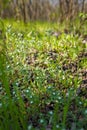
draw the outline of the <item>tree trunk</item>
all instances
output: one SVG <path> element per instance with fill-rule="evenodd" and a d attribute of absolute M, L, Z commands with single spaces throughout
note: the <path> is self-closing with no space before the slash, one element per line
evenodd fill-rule
<path fill-rule="evenodd" d="M 85 12 L 84 11 L 85 0 L 83 0 L 82 3 L 82 7 L 81 12 Z"/>
<path fill-rule="evenodd" d="M 25 24 L 26 22 L 26 9 L 25 0 L 22 0 L 23 8 L 23 18 Z"/>

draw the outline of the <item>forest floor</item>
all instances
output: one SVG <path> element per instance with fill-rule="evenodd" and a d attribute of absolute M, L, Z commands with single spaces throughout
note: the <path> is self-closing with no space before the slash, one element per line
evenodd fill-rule
<path fill-rule="evenodd" d="M 82 28 L 78 28 L 81 26 L 72 25 L 74 26 L 62 25 L 55 23 L 38 23 L 40 22 L 32 23 L 28 23 L 26 26 L 22 23 L 18 22 L 6 22 L 5 24 L 7 49 L 7 53 L 6 72 L 9 79 L 9 86 L 12 99 L 15 102 L 17 102 L 19 94 L 22 97 L 24 105 L 24 112 L 27 117 L 28 130 L 87 130 L 87 26 L 85 23 Z M 3 88 L 2 80 L 0 80 L 0 99 L 2 100 L 3 94 L 5 98 L 6 96 L 6 92 Z M 4 99 L 6 102 L 6 98 Z M 0 104 L 0 108 L 2 107 Z"/>

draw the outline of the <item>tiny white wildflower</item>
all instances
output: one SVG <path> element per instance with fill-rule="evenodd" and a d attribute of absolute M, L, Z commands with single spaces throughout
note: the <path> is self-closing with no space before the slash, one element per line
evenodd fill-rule
<path fill-rule="evenodd" d="M 59 125 L 56 125 L 56 128 L 59 128 Z"/>
<path fill-rule="evenodd" d="M 10 66 L 8 64 L 6 68 L 9 69 Z"/>
<path fill-rule="evenodd" d="M 62 79 L 65 79 L 65 76 L 63 76 Z"/>
<path fill-rule="evenodd" d="M 82 103 L 80 100 L 79 104 L 81 105 Z"/>
<path fill-rule="evenodd" d="M 27 89 L 26 92 L 27 93 L 30 91 Z"/>
<path fill-rule="evenodd" d="M 61 100 L 62 99 L 59 95 L 58 99 Z"/>
<path fill-rule="evenodd" d="M 45 121 L 42 119 L 40 119 L 40 123 L 43 123 Z"/>
<path fill-rule="evenodd" d="M 53 111 L 49 111 L 49 114 L 52 115 L 53 113 Z"/>
<path fill-rule="evenodd" d="M 20 83 L 16 82 L 16 86 L 20 85 L 18 84 Z"/>
<path fill-rule="evenodd" d="M 55 91 L 54 93 L 53 91 L 53 95 L 56 95 Z"/>
<path fill-rule="evenodd" d="M 18 62 L 15 64 L 18 65 L 20 63 Z M 18 52 L 20 52 L 19 49 Z"/>
<path fill-rule="evenodd" d="M 51 86 L 49 86 L 48 89 L 51 89 Z"/>
<path fill-rule="evenodd" d="M 33 104 L 33 101 L 30 101 L 31 104 Z"/>
<path fill-rule="evenodd" d="M 69 95 L 68 91 L 66 94 L 67 98 Z"/>
<path fill-rule="evenodd" d="M 13 96 L 15 93 L 15 91 L 13 91 Z"/>
<path fill-rule="evenodd" d="M 32 95 L 29 97 L 32 98 Z"/>

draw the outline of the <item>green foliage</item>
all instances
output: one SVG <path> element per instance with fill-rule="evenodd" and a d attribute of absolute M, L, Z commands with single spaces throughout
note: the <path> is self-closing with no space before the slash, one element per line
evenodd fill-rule
<path fill-rule="evenodd" d="M 11 130 L 9 129 L 17 130 L 42 130 L 46 129 L 59 130 L 67 129 L 74 130 L 79 130 L 81 129 L 86 130 L 87 122 L 87 103 L 86 96 L 87 96 L 85 87 L 86 83 L 87 53 L 87 40 L 85 44 L 83 43 L 84 37 L 83 30 L 78 30 L 82 33 L 80 37 L 74 28 L 77 25 L 73 24 L 72 31 L 70 27 L 68 33 L 65 32 L 65 26 L 60 27 L 60 24 L 46 23 L 38 23 L 40 22 L 26 24 L 26 27 L 22 22 L 6 21 L 1 21 L 1 30 L 4 30 L 1 37 L 0 42 L 0 130 Z M 84 27 L 86 26 L 84 23 Z"/>
<path fill-rule="evenodd" d="M 12 97 L 11 94 L 9 80 L 7 73 L 7 64 L 10 62 L 8 62 L 7 45 L 8 43 L 6 41 L 6 35 L 5 28 L 4 24 L 2 20 L 0 20 L 0 24 L 3 26 L 0 26 L 1 33 L 0 46 L 0 91 L 1 89 L 0 94 L 0 129 L 3 130 L 5 129 L 8 130 L 12 129 L 17 130 L 22 130 L 20 129 L 26 130 L 26 124 L 25 119 L 24 115 L 25 117 L 25 112 L 24 112 L 25 110 L 23 100 L 22 102 L 21 97 L 18 91 L 16 92 L 18 100 L 18 101 L 15 102 Z M 18 103 L 18 107 L 17 105 Z"/>

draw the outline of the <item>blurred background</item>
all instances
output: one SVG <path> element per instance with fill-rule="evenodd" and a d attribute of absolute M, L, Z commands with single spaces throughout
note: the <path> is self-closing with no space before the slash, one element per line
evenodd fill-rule
<path fill-rule="evenodd" d="M 87 0 L 0 0 L 0 17 L 3 18 L 10 18 L 18 20 L 23 20 L 24 22 L 40 20 L 41 21 L 59 21 L 61 22 L 65 20 L 71 20 L 75 18 L 78 14 L 78 13 L 82 12 L 87 13 Z"/>

